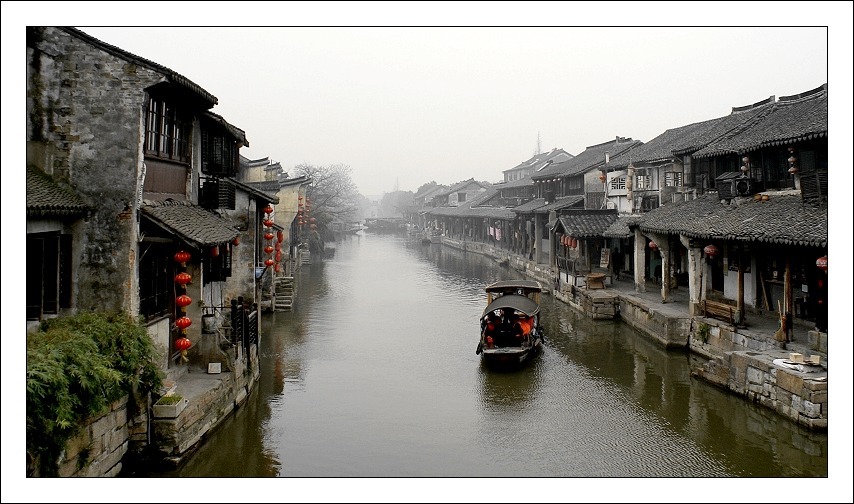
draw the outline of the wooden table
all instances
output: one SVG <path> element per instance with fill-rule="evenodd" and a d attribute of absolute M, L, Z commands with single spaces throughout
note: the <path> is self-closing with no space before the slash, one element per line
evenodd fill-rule
<path fill-rule="evenodd" d="M 587 289 L 605 289 L 604 279 L 606 274 L 600 273 L 591 273 L 586 275 Z"/>

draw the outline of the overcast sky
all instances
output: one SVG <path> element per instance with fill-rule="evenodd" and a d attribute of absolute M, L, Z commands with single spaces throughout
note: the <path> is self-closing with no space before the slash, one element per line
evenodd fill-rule
<path fill-rule="evenodd" d="M 813 89 L 828 81 L 828 30 L 824 28 L 712 28 L 454 27 L 174 28 L 82 27 L 90 35 L 166 66 L 196 82 L 220 100 L 213 110 L 246 132 L 250 147 L 240 152 L 251 159 L 270 157 L 289 170 L 299 163 L 349 165 L 361 194 L 378 195 L 398 189 L 415 191 L 424 182 L 451 184 L 470 177 L 491 182 L 502 180 L 502 173 L 542 150 L 562 148 L 575 156 L 589 146 L 622 136 L 648 141 L 670 128 L 727 115 L 733 107 Z"/>
<path fill-rule="evenodd" d="M 348 164 L 360 193 L 373 197 L 398 189 L 414 191 L 427 181 L 450 184 L 470 178 L 492 182 L 501 181 L 503 172 L 541 151 L 559 147 L 574 155 L 593 145 L 622 136 L 647 142 L 668 129 L 727 115 L 735 107 L 810 90 L 828 82 L 828 62 L 846 72 L 850 91 L 850 28 L 844 68 L 828 54 L 830 9 L 810 8 L 809 15 L 783 16 L 765 3 L 705 6 L 697 2 L 688 11 L 709 23 L 782 22 L 814 23 L 813 27 L 770 27 L 600 26 L 624 16 L 629 23 L 660 14 L 662 22 L 674 14 L 672 3 L 580 4 L 554 2 L 461 4 L 456 10 L 436 3 L 423 15 L 386 19 L 387 26 L 352 26 L 378 22 L 361 15 L 349 4 L 291 10 L 264 3 L 260 9 L 247 2 L 234 14 L 236 23 L 251 13 L 252 21 L 288 21 L 292 12 L 314 25 L 333 23 L 342 17 L 350 27 L 317 26 L 305 27 L 209 26 L 229 21 L 221 16 L 206 27 L 109 27 L 127 22 L 129 18 L 111 19 L 109 14 L 68 16 L 78 28 L 103 41 L 167 67 L 187 77 L 220 100 L 212 110 L 245 131 L 250 144 L 240 152 L 251 159 L 269 157 L 290 171 L 298 164 Z M 450 27 L 448 22 L 470 20 L 479 10 L 496 14 L 477 21 L 501 20 L 489 26 Z M 177 20 L 197 19 L 198 4 L 173 9 Z M 516 22 L 514 12 L 523 20 L 576 26 L 501 26 Z M 151 9 L 142 8 L 140 21 L 147 22 Z M 433 27 L 412 27 L 414 17 Z M 829 83 L 831 95 L 846 88 Z M 599 27 L 578 26 L 580 19 Z"/>

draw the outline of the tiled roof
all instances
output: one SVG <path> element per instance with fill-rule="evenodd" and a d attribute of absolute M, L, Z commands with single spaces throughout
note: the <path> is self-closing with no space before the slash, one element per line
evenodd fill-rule
<path fill-rule="evenodd" d="M 642 217 L 641 215 L 619 215 L 616 221 L 615 221 L 604 231 L 602 236 L 609 238 L 631 238 L 635 233 L 630 229 L 629 224 L 639 222 Z"/>
<path fill-rule="evenodd" d="M 780 97 L 776 104 L 766 113 L 759 116 L 743 126 L 716 140 L 693 155 L 698 158 L 707 157 L 724 154 L 740 154 L 775 145 L 783 145 L 816 138 L 826 137 L 828 130 L 828 99 L 827 84 L 821 87 L 793 96 Z"/>
<path fill-rule="evenodd" d="M 500 187 L 498 188 L 507 189 L 522 187 L 533 186 L 534 184 L 531 174 L 516 180 L 504 182 L 497 184 Z"/>
<path fill-rule="evenodd" d="M 670 129 L 644 144 L 616 157 L 611 159 L 610 166 L 616 169 L 627 167 L 631 163 L 654 163 L 658 161 L 670 160 L 675 156 L 696 151 L 704 147 L 722 135 L 742 125 L 761 114 L 766 113 L 773 107 L 773 97 L 749 106 L 734 108 L 731 114 L 718 118 Z"/>
<path fill-rule="evenodd" d="M 254 187 L 249 183 L 243 183 L 233 179 L 229 179 L 229 182 L 233 184 L 236 187 L 248 193 L 258 199 L 268 203 L 279 204 L 279 199 L 277 195 L 269 194 L 258 188 Z M 276 184 L 276 188 L 278 188 L 278 184 Z"/>
<path fill-rule="evenodd" d="M 515 218 L 515 214 L 512 210 L 505 207 L 481 206 L 493 197 L 497 193 L 497 189 L 489 189 L 478 195 L 471 201 L 463 203 L 456 207 L 444 206 L 434 208 L 426 212 L 427 214 L 441 216 L 491 218 L 505 220 L 511 220 Z"/>
<path fill-rule="evenodd" d="M 256 167 L 269 165 L 270 161 L 269 157 L 261 158 L 257 160 L 252 160 L 240 154 L 239 157 L 239 162 L 241 167 Z"/>
<path fill-rule="evenodd" d="M 558 218 L 558 222 L 555 227 L 561 226 L 565 233 L 576 238 L 582 238 L 601 237 L 606 230 L 617 220 L 618 216 L 617 212 L 612 210 L 584 210 L 563 215 Z"/>
<path fill-rule="evenodd" d="M 204 246 L 214 245 L 230 241 L 239 235 L 239 231 L 232 226 L 231 221 L 211 211 L 188 202 L 170 199 L 159 201 L 144 200 L 142 208 L 142 214 L 157 224 L 175 233 L 188 242 Z"/>
<path fill-rule="evenodd" d="M 540 208 L 546 205 L 545 198 L 536 198 L 532 200 L 523 204 L 517 206 L 513 208 L 514 212 L 518 214 L 521 213 L 534 213 L 536 209 Z"/>
<path fill-rule="evenodd" d="M 28 217 L 44 217 L 77 216 L 85 214 L 88 208 L 78 195 L 62 187 L 49 176 L 37 168 L 28 165 L 26 169 L 26 213 Z"/>
<path fill-rule="evenodd" d="M 222 126 L 233 138 L 235 140 L 239 142 L 244 146 L 249 147 L 248 141 L 243 130 L 234 126 L 229 123 L 221 116 L 215 113 L 206 110 L 205 114 L 208 118 Z"/>
<path fill-rule="evenodd" d="M 508 170 L 504 170 L 503 173 L 528 168 L 538 168 L 548 161 L 558 156 L 565 155 L 570 158 L 573 156 L 562 149 L 556 149 L 549 151 L 551 152 L 537 154 L 525 161 Z"/>
<path fill-rule="evenodd" d="M 720 200 L 716 193 L 709 193 L 692 200 L 666 204 L 643 215 L 637 224 L 642 231 L 670 234 L 681 234 L 693 238 L 750 241 L 807 246 L 826 246 L 828 237 L 828 207 L 826 202 L 803 200 L 797 191 L 771 191 L 767 201 L 758 201 L 753 197 L 736 198 L 732 200 Z"/>
<path fill-rule="evenodd" d="M 605 153 L 608 152 L 610 157 L 615 157 L 628 150 L 636 147 L 642 144 L 642 142 L 629 138 L 617 137 L 615 140 L 587 147 L 584 151 L 569 160 L 553 164 L 540 171 L 532 175 L 532 179 L 536 181 L 556 177 L 562 177 L 571 176 L 584 173 L 593 168 L 604 164 L 605 160 Z"/>
<path fill-rule="evenodd" d="M 562 197 L 551 203 L 535 209 L 533 213 L 546 214 L 554 210 L 558 210 L 574 206 L 584 202 L 584 195 L 573 195 L 571 196 Z"/>
<path fill-rule="evenodd" d="M 452 185 L 451 187 L 446 189 L 441 192 L 437 192 L 434 197 L 449 195 L 471 184 L 475 184 L 483 188 L 488 187 L 472 178 L 471 178 Z"/>
<path fill-rule="evenodd" d="M 164 74 L 168 80 L 190 90 L 201 98 L 206 102 L 207 108 L 211 108 L 218 103 L 218 99 L 198 85 L 187 78 L 162 65 L 128 52 L 124 50 L 101 41 L 77 29 L 69 27 L 60 27 L 60 29 L 73 36 L 86 41 L 102 50 L 115 56 L 136 64 Z"/>

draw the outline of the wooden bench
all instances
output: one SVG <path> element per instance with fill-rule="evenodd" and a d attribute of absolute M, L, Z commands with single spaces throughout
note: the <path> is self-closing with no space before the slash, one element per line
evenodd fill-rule
<path fill-rule="evenodd" d="M 727 322 L 733 326 L 735 322 L 736 306 L 722 301 L 717 301 L 706 299 L 702 303 L 705 316 L 719 319 Z"/>

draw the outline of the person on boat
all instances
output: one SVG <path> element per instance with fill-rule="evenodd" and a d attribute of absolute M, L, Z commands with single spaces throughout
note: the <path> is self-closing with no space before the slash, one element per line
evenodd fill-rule
<path fill-rule="evenodd" d="M 533 317 L 525 315 L 519 316 L 514 325 L 514 330 L 518 338 L 523 338 L 528 336 L 531 332 L 533 328 Z"/>
<path fill-rule="evenodd" d="M 487 314 L 485 326 L 485 331 L 487 334 L 491 334 L 495 332 L 496 328 L 499 321 L 497 316 L 493 312 L 489 312 L 491 313 Z"/>

